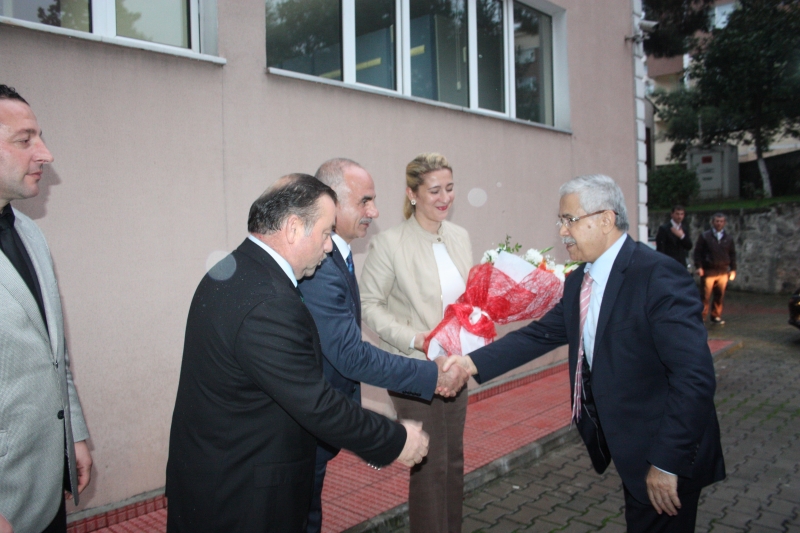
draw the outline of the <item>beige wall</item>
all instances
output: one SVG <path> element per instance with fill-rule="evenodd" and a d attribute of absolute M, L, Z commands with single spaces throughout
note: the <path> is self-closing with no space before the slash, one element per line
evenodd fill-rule
<path fill-rule="evenodd" d="M 94 477 L 80 508 L 100 507 L 163 486 L 169 427 L 180 364 L 186 313 L 194 290 L 213 252 L 233 249 L 244 239 L 248 206 L 271 181 L 292 170 L 312 173 L 321 161 L 337 155 L 359 160 L 375 177 L 381 214 L 370 235 L 399 223 L 405 164 L 420 151 L 444 152 L 454 165 L 458 194 L 453 220 L 470 231 L 477 261 L 484 250 L 510 235 L 526 247 L 556 246 L 557 259 L 566 259 L 554 226 L 559 185 L 581 173 L 606 173 L 621 181 L 634 229 L 637 225 L 635 108 L 631 48 L 623 37 L 631 33 L 631 0 L 557 0 L 567 11 L 571 134 L 396 98 L 266 74 L 264 0 L 219 2 L 219 47 L 225 66 L 0 24 L 0 82 L 14 86 L 31 102 L 56 160 L 47 172 L 41 196 L 14 205 L 34 217 L 48 237 L 61 285 L 73 369 L 92 437 Z M 476 186 L 487 191 L 488 201 L 481 207 L 470 206 L 466 194 Z M 364 261 L 365 241 L 355 244 L 357 270 Z"/>

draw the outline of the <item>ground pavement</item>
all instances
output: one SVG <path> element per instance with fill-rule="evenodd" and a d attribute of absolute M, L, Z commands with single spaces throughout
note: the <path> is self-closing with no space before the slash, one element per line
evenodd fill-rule
<path fill-rule="evenodd" d="M 787 296 L 768 296 L 729 292 L 725 308 L 726 325 L 710 327 L 710 339 L 741 339 L 742 347 L 719 356 L 716 361 L 717 381 L 716 403 L 722 432 L 722 442 L 728 475 L 725 480 L 705 489 L 701 497 L 696 531 L 720 533 L 800 531 L 800 442 L 800 397 L 800 330 L 787 325 Z M 574 440 L 531 464 L 514 470 L 465 496 L 463 533 L 552 532 L 625 532 L 621 481 L 612 466 L 602 477 L 595 473 L 582 443 Z M 392 530 L 396 533 L 408 531 L 406 526 Z"/>

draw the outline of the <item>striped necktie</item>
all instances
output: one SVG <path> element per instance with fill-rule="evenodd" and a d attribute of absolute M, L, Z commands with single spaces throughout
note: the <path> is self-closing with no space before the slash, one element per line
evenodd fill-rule
<path fill-rule="evenodd" d="M 582 392 L 583 393 L 582 370 L 584 355 L 584 344 L 583 333 L 586 319 L 591 299 L 592 279 L 588 271 L 586 272 L 581 286 L 579 305 L 580 303 L 580 339 L 575 377 L 574 392 L 572 411 L 572 419 L 576 422 L 580 421 Z"/>

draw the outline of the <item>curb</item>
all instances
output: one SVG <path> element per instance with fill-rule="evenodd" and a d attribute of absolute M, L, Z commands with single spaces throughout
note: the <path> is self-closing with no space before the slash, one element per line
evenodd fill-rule
<path fill-rule="evenodd" d="M 743 347 L 745 343 L 740 339 L 735 339 L 730 341 L 729 340 L 730 344 L 722 348 L 717 350 L 712 353 L 712 359 L 716 359 L 719 357 L 727 355 Z"/>
<path fill-rule="evenodd" d="M 464 482 L 465 494 L 473 491 L 519 467 L 523 466 L 564 445 L 579 441 L 579 434 L 568 425 L 485 465 L 465 475 Z M 408 523 L 408 506 L 407 502 L 343 531 L 342 533 L 390 533 Z"/>

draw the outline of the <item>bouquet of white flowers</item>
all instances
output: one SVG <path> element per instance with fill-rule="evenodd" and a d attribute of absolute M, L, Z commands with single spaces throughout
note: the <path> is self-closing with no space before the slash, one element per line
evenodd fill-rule
<path fill-rule="evenodd" d="M 509 236 L 498 248 L 485 251 L 481 264 L 473 267 L 470 271 L 464 294 L 453 304 L 446 308 L 443 320 L 427 337 L 424 349 L 431 360 L 442 355 L 467 354 L 491 342 L 497 335 L 495 325 L 539 318 L 552 308 L 562 296 L 564 278 L 577 267 L 579 263 L 556 264 L 551 256 L 546 255 L 550 248 L 542 250 L 530 249 L 523 256 L 516 255 L 522 247 L 518 244 L 511 246 Z"/>

